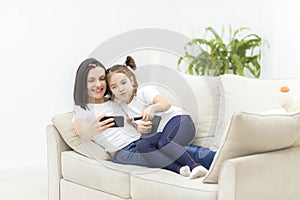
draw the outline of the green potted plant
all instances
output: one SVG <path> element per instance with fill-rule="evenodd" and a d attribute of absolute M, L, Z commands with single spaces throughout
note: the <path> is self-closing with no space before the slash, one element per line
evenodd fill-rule
<path fill-rule="evenodd" d="M 224 27 L 221 36 L 211 27 L 207 27 L 205 31 L 212 35 L 211 39 L 199 38 L 192 39 L 185 47 L 185 55 L 179 58 L 178 65 L 181 65 L 184 60 L 187 62 L 187 73 L 199 75 L 208 75 L 217 76 L 230 73 L 244 76 L 246 71 L 246 70 L 256 78 L 260 77 L 261 68 L 260 64 L 261 54 L 261 47 L 262 41 L 261 37 L 253 33 L 251 33 L 249 28 L 243 27 L 233 31 L 231 27 L 229 27 L 229 39 L 227 43 L 223 40 Z"/>

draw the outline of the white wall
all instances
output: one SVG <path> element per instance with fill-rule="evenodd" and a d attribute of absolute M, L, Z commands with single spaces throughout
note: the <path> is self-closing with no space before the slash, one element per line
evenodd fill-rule
<path fill-rule="evenodd" d="M 271 47 L 265 52 L 262 78 L 300 76 L 300 71 L 297 67 L 299 59 L 297 53 L 299 41 L 297 37 L 300 31 L 295 20 L 300 17 L 296 12 L 300 7 L 299 3 L 295 0 L 285 1 L 284 5 L 282 0 L 255 0 L 251 1 L 229 0 L 225 1 L 221 0 L 154 0 L 150 1 L 142 0 L 113 0 L 109 1 L 101 0 L 51 0 L 45 1 L 29 0 L 0 1 L 0 43 L 1 69 L 0 90 L 2 94 L 0 99 L 2 114 L 1 120 L 0 159 L 0 170 L 40 165 L 46 165 L 46 147 L 45 128 L 53 115 L 72 110 L 72 96 L 74 75 L 79 63 L 85 58 L 99 45 L 113 36 L 131 30 L 142 28 L 160 28 L 172 30 L 185 34 L 190 37 L 203 36 L 205 26 L 214 26 L 219 32 L 223 25 L 228 26 L 229 24 L 234 28 L 246 26 L 270 41 Z"/>
<path fill-rule="evenodd" d="M 263 3 L 264 8 L 263 21 L 262 31 L 268 40 L 270 44 L 270 48 L 266 52 L 264 66 L 263 66 L 266 72 L 264 77 L 271 78 L 283 78 L 300 77 L 300 61 L 299 50 L 300 42 L 299 37 L 300 33 L 300 29 L 298 20 L 300 16 L 299 10 L 300 6 L 300 2 L 296 0 L 274 0 L 276 1 L 268 0 L 264 0 Z"/>

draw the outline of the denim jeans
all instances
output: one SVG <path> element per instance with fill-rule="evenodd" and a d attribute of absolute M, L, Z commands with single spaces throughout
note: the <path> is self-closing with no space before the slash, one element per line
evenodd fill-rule
<path fill-rule="evenodd" d="M 136 147 L 136 142 L 140 140 L 138 140 L 131 143 L 125 147 L 117 151 L 114 157 L 113 159 L 112 157 L 112 161 L 120 164 L 133 165 L 143 166 L 150 167 L 154 167 L 153 164 L 152 164 L 145 159 L 138 151 Z"/>
<path fill-rule="evenodd" d="M 145 137 L 137 142 L 137 148 L 140 153 L 143 153 L 143 157 L 151 163 L 153 163 L 156 167 L 170 170 L 179 173 L 180 168 L 183 166 L 188 166 L 192 169 L 199 165 L 194 160 L 186 151 L 184 146 L 189 144 L 194 137 L 195 133 L 195 127 L 193 121 L 189 115 L 179 115 L 171 118 L 165 126 L 163 130 L 149 137 Z"/>
<path fill-rule="evenodd" d="M 155 167 L 155 166 L 146 160 L 141 153 L 138 152 L 136 146 L 136 141 L 130 144 L 117 152 L 112 160 L 112 161 L 120 164 L 133 165 L 143 166 L 150 167 Z M 195 145 L 190 145 L 184 147 L 190 156 L 194 159 L 196 163 L 200 164 L 206 168 L 207 169 L 209 169 L 212 162 L 214 158 L 216 152 L 212 151 L 207 148 Z"/>
<path fill-rule="evenodd" d="M 211 165 L 213 160 L 216 153 L 215 151 L 212 151 L 208 148 L 191 144 L 191 145 L 185 147 L 187 152 L 190 154 L 195 161 L 196 162 L 200 164 L 208 170 L 210 170 L 209 169 Z"/>

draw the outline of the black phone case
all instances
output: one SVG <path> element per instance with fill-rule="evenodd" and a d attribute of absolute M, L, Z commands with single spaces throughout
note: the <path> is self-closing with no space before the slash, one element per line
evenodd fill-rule
<path fill-rule="evenodd" d="M 142 136 L 143 138 L 151 136 L 157 133 L 157 130 L 161 120 L 161 116 L 159 116 L 155 115 L 151 121 L 152 121 L 152 131 L 148 134 L 142 134 Z"/>
<path fill-rule="evenodd" d="M 107 119 L 114 118 L 114 122 L 115 124 L 109 128 L 114 127 L 124 127 L 124 117 L 122 116 L 106 116 L 104 117 L 100 120 L 100 122 L 105 120 Z"/>

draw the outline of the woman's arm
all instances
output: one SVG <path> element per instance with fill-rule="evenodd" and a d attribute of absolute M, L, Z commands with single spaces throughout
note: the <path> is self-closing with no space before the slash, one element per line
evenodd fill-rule
<path fill-rule="evenodd" d="M 170 102 L 162 97 L 163 96 L 157 95 L 153 100 L 153 104 L 148 107 L 143 111 L 142 116 L 142 120 L 144 121 L 148 121 L 152 119 L 155 113 L 159 112 L 163 112 L 168 110 L 171 106 Z"/>
<path fill-rule="evenodd" d="M 72 127 L 76 133 L 77 134 L 83 138 L 85 140 L 91 140 L 93 137 L 94 136 L 101 133 L 108 128 L 114 125 L 114 119 L 112 118 L 110 118 L 101 122 L 99 121 L 106 115 L 100 115 L 94 120 L 90 122 L 84 119 L 77 119 L 73 120 L 72 125 Z"/>

